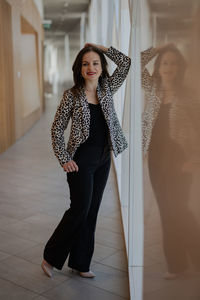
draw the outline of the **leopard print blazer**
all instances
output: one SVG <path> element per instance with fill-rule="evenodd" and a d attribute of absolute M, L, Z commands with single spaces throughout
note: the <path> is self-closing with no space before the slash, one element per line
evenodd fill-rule
<path fill-rule="evenodd" d="M 148 151 L 151 139 L 152 131 L 158 114 L 160 109 L 161 101 L 159 97 L 157 97 L 156 92 L 156 87 L 152 80 L 151 76 L 146 68 L 146 66 L 152 58 L 156 56 L 156 52 L 155 48 L 151 47 L 141 53 L 141 57 L 142 85 L 143 90 L 144 88 L 145 96 L 145 107 L 142 118 L 142 127 L 143 137 L 142 142 L 144 157 L 148 152 Z"/>
<path fill-rule="evenodd" d="M 61 166 L 73 159 L 74 154 L 79 146 L 86 141 L 89 136 L 90 126 L 90 113 L 89 106 L 84 89 L 85 88 L 81 88 L 76 96 L 72 93 L 71 89 L 65 91 L 60 104 L 58 107 L 51 130 L 52 144 L 54 152 L 59 161 Z M 109 130 L 109 143 L 111 150 L 113 150 L 115 157 L 127 147 L 127 142 L 123 133 L 114 107 L 113 98 L 113 94 L 117 91 L 124 81 L 128 73 L 131 63 L 131 59 L 111 46 L 104 54 L 116 63 L 117 67 L 111 76 L 103 79 L 103 84 L 97 86 L 97 96 Z M 70 117 L 72 121 L 69 139 L 66 147 L 65 148 L 64 132 L 68 125 Z"/>
<path fill-rule="evenodd" d="M 197 143 L 200 138 L 199 134 L 200 130 L 200 107 L 198 98 L 196 94 L 192 91 L 182 85 L 179 95 L 175 96 L 172 102 L 170 107 L 169 118 L 169 133 L 172 139 L 180 145 L 185 152 L 186 155 L 190 156 L 199 157 L 200 147 Z M 145 157 L 148 151 L 150 145 L 152 133 L 154 125 L 159 113 L 163 95 L 156 90 L 158 90 L 156 85 L 146 68 L 146 66 L 151 59 L 157 54 L 155 48 L 150 48 L 141 53 L 142 82 L 142 87 L 144 88 L 145 96 L 145 108 L 143 114 L 142 122 L 143 136 L 143 152 Z"/>

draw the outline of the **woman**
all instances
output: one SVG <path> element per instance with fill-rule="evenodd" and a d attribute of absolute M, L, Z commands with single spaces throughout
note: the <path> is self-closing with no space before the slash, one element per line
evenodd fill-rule
<path fill-rule="evenodd" d="M 117 91 L 124 81 L 128 73 L 131 59 L 112 47 L 108 48 L 100 45 L 90 44 L 86 44 L 84 48 L 78 54 L 73 65 L 74 87 L 64 92 L 62 100 L 57 110 L 51 131 L 52 133 L 52 141 L 54 152 L 65 172 L 67 172 L 67 179 L 69 186 L 71 203 L 69 208 L 65 213 L 62 219 L 47 243 L 44 252 L 44 259 L 41 266 L 48 277 L 52 276 L 53 267 L 61 270 L 69 254 L 68 266 L 73 269 L 77 270 L 82 277 L 92 278 L 96 275 L 90 270 L 90 264 L 94 249 L 94 238 L 97 216 L 103 193 L 107 180 L 110 168 L 110 149 L 114 151 L 115 157 L 128 146 L 121 128 L 114 108 L 113 99 L 113 94 Z M 116 63 L 118 67 L 110 77 L 107 70 L 107 64 L 104 54 Z M 66 150 L 64 139 L 64 131 L 67 127 L 70 117 L 72 120 L 71 131 Z"/>
<path fill-rule="evenodd" d="M 199 123 L 199 105 L 196 98 L 189 89 L 184 86 L 183 82 L 186 65 L 184 58 L 178 49 L 171 44 L 161 47 L 148 49 L 142 53 L 142 83 L 145 93 L 146 105 L 143 116 L 143 144 L 144 154 L 148 154 L 149 175 L 160 213 L 163 232 L 163 242 L 164 252 L 168 267 L 168 271 L 163 277 L 167 279 L 173 279 L 188 268 L 188 255 L 197 269 L 200 269 L 200 251 L 199 234 L 200 232 L 193 214 L 189 208 L 189 198 L 190 188 L 192 181 L 192 173 L 195 169 L 199 160 L 200 149 L 198 145 L 200 124 Z M 157 55 L 152 76 L 148 72 L 144 66 Z"/>

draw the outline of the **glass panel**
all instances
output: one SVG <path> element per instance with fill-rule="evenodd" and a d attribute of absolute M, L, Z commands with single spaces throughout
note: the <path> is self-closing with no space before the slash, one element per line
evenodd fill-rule
<path fill-rule="evenodd" d="M 145 18 L 146 25 L 143 29 L 142 42 L 142 86 L 144 93 L 143 132 L 144 160 L 144 224 L 145 228 L 144 241 L 144 276 L 143 299 L 147 300 L 195 300 L 200 299 L 200 206 L 199 202 L 200 186 L 200 88 L 199 80 L 200 76 L 200 42 L 199 38 L 200 26 L 200 1 L 192 0 L 175 0 L 171 1 L 159 0 L 142 1 L 145 9 L 141 9 L 141 19 Z M 153 48 L 147 48 L 153 45 Z"/>

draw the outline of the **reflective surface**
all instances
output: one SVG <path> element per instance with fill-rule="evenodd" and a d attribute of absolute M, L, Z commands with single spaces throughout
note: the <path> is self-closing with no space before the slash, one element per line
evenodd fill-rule
<path fill-rule="evenodd" d="M 153 48 L 142 52 L 142 85 L 144 92 L 143 130 L 144 162 L 144 213 L 145 229 L 144 252 L 144 299 L 196 300 L 200 298 L 200 222 L 199 218 L 200 206 L 199 202 L 200 162 L 200 100 L 199 69 L 200 61 L 199 57 L 200 49 L 199 35 L 200 25 L 200 1 L 173 1 L 149 0 L 149 18 L 151 26 L 152 42 Z M 145 50 L 144 45 L 152 46 L 145 39 L 141 50 Z M 145 10 L 141 9 L 141 14 Z"/>

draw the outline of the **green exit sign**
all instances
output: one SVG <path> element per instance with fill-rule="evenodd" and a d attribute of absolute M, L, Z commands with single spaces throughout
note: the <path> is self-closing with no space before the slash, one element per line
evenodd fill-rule
<path fill-rule="evenodd" d="M 43 24 L 43 28 L 46 29 L 50 29 L 51 25 L 52 24 Z"/>
<path fill-rule="evenodd" d="M 49 29 L 51 27 L 52 21 L 53 20 L 43 20 L 43 28 L 45 29 Z"/>

